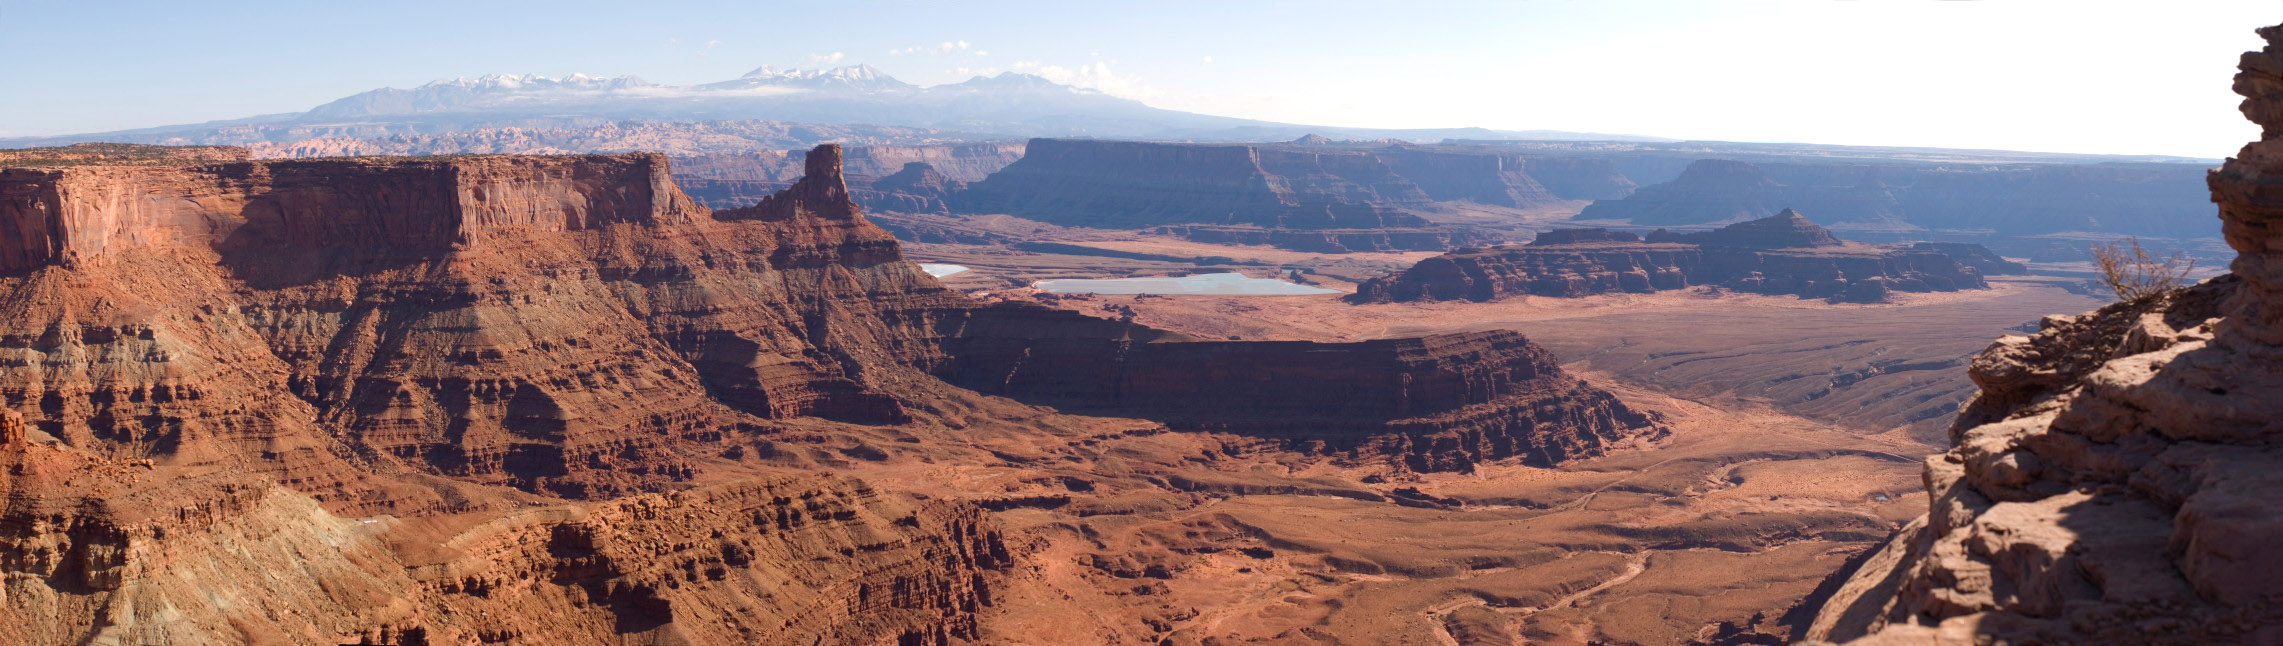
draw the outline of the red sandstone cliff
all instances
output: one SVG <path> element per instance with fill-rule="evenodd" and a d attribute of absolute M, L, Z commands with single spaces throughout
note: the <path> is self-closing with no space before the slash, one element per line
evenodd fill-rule
<path fill-rule="evenodd" d="M 880 495 L 848 482 L 760 482 L 724 463 L 723 454 L 818 418 L 887 426 L 942 408 L 960 385 L 1025 401 L 1154 418 L 1176 428 L 1259 436 L 1283 448 L 1442 471 L 1505 458 L 1544 464 L 1586 457 L 1658 430 L 1650 419 L 1559 370 L 1545 352 L 1512 332 L 1347 344 L 1204 343 L 1154 330 L 1030 306 L 986 306 L 945 289 L 902 258 L 895 242 L 850 201 L 837 146 L 810 152 L 804 178 L 750 207 L 710 212 L 680 194 L 659 155 L 322 160 L 0 170 L 0 307 L 19 314 L 0 320 L 0 409 L 22 412 L 27 425 L 0 424 L 0 447 L 62 464 L 60 475 L 5 479 L 25 520 L 10 525 L 25 554 L 102 555 L 137 597 L 106 593 L 51 559 L 20 566 L 44 583 L 10 591 L 5 609 L 19 617 L 107 618 L 124 639 L 163 640 L 164 606 L 208 574 L 234 582 L 231 594 L 321 599 L 291 612 L 338 615 L 340 620 L 286 631 L 308 641 L 503 638 L 499 628 L 465 622 L 469 609 L 540 608 L 508 637 L 580 644 L 623 633 L 658 642 L 728 643 L 758 633 L 794 640 L 942 642 L 967 636 L 1002 548 L 974 506 Z M 340 558 L 304 566 L 321 592 L 264 589 L 243 552 L 329 559 L 316 545 L 344 545 Z M 420 518 L 409 532 L 449 531 L 444 537 L 383 546 L 339 515 Z M 281 630 L 199 614 L 185 644 Z M 214 509 L 215 525 L 135 520 L 178 507 Z M 53 625 L 34 619 L 33 643 L 65 640 Z M 167 569 L 181 563 L 215 563 L 229 572 Z M 505 514 L 510 526 L 453 523 Z"/>
<path fill-rule="evenodd" d="M 2035 335 L 2002 338 L 1975 360 L 1971 374 L 1981 390 L 1953 425 L 1953 449 L 1925 461 L 1931 508 L 1853 572 L 1817 616 L 1809 637 L 1868 644 L 2071 643 L 2201 644 L 2277 642 L 2283 634 L 2283 587 L 2272 574 L 2283 567 L 2283 545 L 2274 540 L 2283 517 L 2273 499 L 2283 459 L 2273 442 L 2283 427 L 2283 244 L 2283 93 L 2283 25 L 2258 30 L 2269 46 L 2243 56 L 2235 84 L 2245 115 L 2263 127 L 2262 136 L 2209 176 L 2227 242 L 2238 252 L 2231 273 L 2153 302 L 2120 303 L 2086 315 L 2048 318 Z"/>

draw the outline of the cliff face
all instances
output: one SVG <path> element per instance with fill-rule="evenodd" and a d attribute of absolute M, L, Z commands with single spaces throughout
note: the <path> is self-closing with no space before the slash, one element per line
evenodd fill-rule
<path fill-rule="evenodd" d="M 1971 374 L 1981 390 L 1952 426 L 1954 448 L 1925 462 L 1931 509 L 1863 563 L 1818 614 L 1810 636 L 1867 643 L 1972 643 L 1976 640 L 2133 643 L 2268 643 L 2283 623 L 2283 589 L 2270 574 L 2283 565 L 2283 548 L 2273 538 L 2283 518 L 2272 501 L 2280 457 L 2272 442 L 2283 427 L 2283 248 L 2283 110 L 2283 25 L 2258 30 L 2270 45 L 2243 57 L 2235 85 L 2244 114 L 2263 127 L 2262 137 L 2208 176 L 2228 244 L 2239 252 L 2229 274 L 2148 303 L 2121 303 L 2084 316 L 2048 318 L 2036 335 L 2002 338 L 1975 360 Z"/>
<path fill-rule="evenodd" d="M 1919 242 L 1911 245 L 1912 249 L 1937 252 L 1950 257 L 1960 263 L 1973 268 L 1986 276 L 1999 275 L 2018 275 L 2028 273 L 2028 267 L 2022 263 L 2006 259 L 1980 244 L 1948 242 Z"/>
<path fill-rule="evenodd" d="M 1356 461 L 1389 461 L 1417 471 L 1467 471 L 1480 462 L 1517 458 L 1527 464 L 1546 466 L 1605 453 L 1614 444 L 1663 435 L 1654 419 L 1563 373 L 1551 354 L 1515 333 L 1502 331 L 1350 343 L 1193 341 L 1126 323 L 1085 318 L 1051 309 L 1004 307 L 970 312 L 951 348 L 952 359 L 934 370 L 948 381 L 980 391 L 1082 411 L 1159 420 L 1177 429 L 1229 432 L 1272 440 L 1290 450 L 1338 455 Z"/>
<path fill-rule="evenodd" d="M 323 161 L 288 164 L 244 163 L 188 167 L 91 167 L 0 170 L 0 271 L 19 272 L 47 265 L 78 266 L 149 247 L 174 246 L 204 247 L 227 253 L 250 253 L 266 249 L 346 248 L 352 241 L 410 250 L 439 250 L 458 244 L 479 245 L 487 234 L 508 229 L 553 232 L 592 230 L 613 224 L 688 220 L 696 209 L 667 179 L 664 159 L 653 154 L 584 158 L 472 158 L 443 161 L 409 160 L 395 162 Z"/>
<path fill-rule="evenodd" d="M 1988 286 L 1979 273 L 1944 254 L 1929 250 L 1884 248 L 1841 241 L 1788 208 L 1779 215 L 1696 234 L 1653 233 L 1644 241 L 1631 235 L 1595 229 L 1549 231 L 1530 244 L 1448 254 L 1423 261 L 1404 271 L 1365 282 L 1349 300 L 1356 302 L 1459 300 L 1487 301 L 1518 294 L 1561 297 L 1620 292 L 1644 293 L 1710 284 L 1752 293 L 1787 294 L 1854 302 L 1884 301 L 1890 292 L 1950 291 Z"/>
<path fill-rule="evenodd" d="M 1272 228 L 1336 228 L 1362 226 L 1420 227 L 1428 224 L 1416 216 L 1376 205 L 1425 202 L 1422 192 L 1361 153 L 1311 153 L 1264 150 L 1257 147 L 1042 139 L 1030 142 L 1023 159 L 975 184 L 952 205 L 962 211 L 1012 214 L 1055 224 L 1109 228 L 1141 228 L 1172 224 L 1244 224 Z"/>
<path fill-rule="evenodd" d="M 0 611 L 0 640 L 11 644 L 454 643 L 894 643 L 939 645 L 976 637 L 974 609 L 991 601 L 984 574 L 1008 561 L 1007 550 L 978 507 L 889 496 L 849 480 L 818 475 L 764 479 L 588 505 L 546 506 L 483 518 L 350 520 L 332 515 L 313 500 L 260 478 L 219 469 L 162 467 L 105 461 L 63 448 L 19 444 L 0 447 L 0 490 L 8 495 L 0 516 L 0 571 L 7 576 Z"/>
<path fill-rule="evenodd" d="M 279 161 L 175 166 L 11 169 L 0 175 L 0 225 L 8 258 L 0 280 L 0 449 L 48 466 L 0 470 L 11 510 L 0 536 L 18 546 L 1 609 L 28 643 L 74 642 L 67 626 L 102 624 L 127 643 L 212 643 L 280 633 L 295 641 L 620 643 L 856 642 L 937 644 L 976 637 L 972 621 L 1006 552 L 977 507 L 952 501 L 921 503 L 831 478 L 760 479 L 723 456 L 747 445 L 839 423 L 901 425 L 967 387 L 1028 402 L 1132 414 L 1182 429 L 1257 436 L 1262 446 L 1449 471 L 1500 458 L 1548 464 L 1594 455 L 1661 430 L 1605 393 L 1561 373 L 1544 351 L 1512 333 L 1335 344 L 1202 342 L 1129 324 L 1039 308 L 985 305 L 947 290 L 902 258 L 894 240 L 852 203 L 837 146 L 810 151 L 802 179 L 748 207 L 711 212 L 682 196 L 657 155 Z M 242 598 L 263 617 L 331 617 L 285 627 L 220 612 L 205 594 Z M 306 575 L 272 586 L 258 569 L 276 562 Z M 510 625 L 481 624 L 484 613 L 518 618 Z"/>
<path fill-rule="evenodd" d="M 1627 220 L 1638 226 L 1688 225 L 1764 217 L 1792 206 L 1830 221 L 1898 223 L 1931 229 L 1993 230 L 2002 236 L 2089 230 L 2180 238 L 2206 233 L 2193 225 L 2199 167 L 2187 164 L 2117 163 L 2091 164 L 1922 164 L 1780 161 L 1757 163 L 1723 159 L 1694 160 L 1672 181 L 1645 186 L 1621 199 L 1602 198 L 1575 217 L 1581 220 Z"/>
<path fill-rule="evenodd" d="M 1069 225 L 1124 228 L 1185 224 L 1251 224 L 1265 227 L 1330 228 L 1329 224 L 1280 224 L 1295 218 L 1288 210 L 1296 204 L 1311 212 L 1320 204 L 1376 208 L 1389 223 L 1360 225 L 1376 227 L 1421 227 L 1425 222 L 1386 214 L 1435 202 L 1460 201 L 1514 208 L 1534 208 L 1567 200 L 1620 197 L 1633 187 L 1607 160 L 1527 157 L 1425 147 L 1338 148 L 1304 145 L 1203 145 L 1077 140 L 1034 140 L 1025 158 L 982 182 L 952 204 L 955 209 L 978 212 L 1002 212 Z M 1534 174 L 1544 174 L 1558 189 L 1541 184 Z"/>

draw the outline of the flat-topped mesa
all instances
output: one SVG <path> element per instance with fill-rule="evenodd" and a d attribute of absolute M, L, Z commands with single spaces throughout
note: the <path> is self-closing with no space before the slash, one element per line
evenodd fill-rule
<path fill-rule="evenodd" d="M 685 222 L 702 213 L 669 179 L 667 162 L 662 155 L 635 153 L 618 155 L 546 156 L 486 156 L 245 162 L 176 166 L 93 166 L 0 169 L 0 272 L 18 272 L 51 265 L 77 265 L 148 246 L 182 246 L 232 252 L 281 248 L 428 251 L 483 244 L 485 237 L 501 231 L 566 231 L 596 229 L 615 223 Z"/>
<path fill-rule="evenodd" d="M 1291 450 L 1394 463 L 1416 471 L 1468 471 L 1480 463 L 1508 459 L 1542 467 L 1597 456 L 1626 443 L 1664 434 L 1656 419 L 1563 372 L 1552 355 L 1516 332 L 1499 331 L 1342 343 L 1195 340 L 1136 325 L 1035 308 L 998 307 L 972 311 L 960 322 L 967 334 L 949 341 L 949 360 L 934 370 L 947 381 L 983 392 L 1083 411 L 1154 419 L 1180 430 L 1223 432 L 1266 439 Z"/>
<path fill-rule="evenodd" d="M 1537 234 L 1528 245 L 1535 246 L 1564 245 L 1602 242 L 1607 243 L 1642 243 L 1642 238 L 1634 233 L 1598 228 L 1573 228 L 1571 229 L 1555 229 Z"/>
<path fill-rule="evenodd" d="M 1960 263 L 1975 269 L 1985 276 L 2010 275 L 2020 275 L 2030 273 L 2027 265 L 2003 257 L 1981 244 L 1953 242 L 1918 242 L 1910 245 L 1911 249 L 1936 252 L 1950 257 Z"/>
<path fill-rule="evenodd" d="M 1327 222 L 1287 221 L 1327 203 L 1362 205 L 1366 201 L 1380 201 L 1383 193 L 1399 193 L 1398 201 L 1425 202 L 1416 187 L 1391 176 L 1385 166 L 1359 153 L 1304 153 L 1265 151 L 1255 146 L 1046 139 L 1031 140 L 1022 159 L 970 187 L 952 205 L 962 211 L 1010 214 L 1061 225 L 1112 228 L 1139 228 L 1185 224 L 1240 224 L 1266 227 L 1337 228 Z M 1366 226 L 1424 226 L 1425 220 L 1396 212 Z"/>
<path fill-rule="evenodd" d="M 1643 240 L 1628 233 L 1597 229 L 1559 229 L 1542 234 L 1532 243 L 1453 253 L 1427 259 L 1404 271 L 1364 282 L 1348 300 L 1359 303 L 1425 300 L 1492 300 L 1518 294 L 1563 297 L 1619 292 L 1643 293 L 1710 284 L 1752 293 L 1787 294 L 1849 302 L 1885 301 L 1891 292 L 1949 291 L 1988 287 L 1978 271 L 1934 250 L 1878 247 L 1841 241 L 1793 210 L 1787 208 L 1776 216 L 1738 223 L 1710 232 L 1682 234 L 1659 229 Z"/>
<path fill-rule="evenodd" d="M 1785 208 L 1774 216 L 1732 224 L 1709 232 L 1682 234 L 1659 229 L 1645 238 L 1650 242 L 1667 242 L 1695 244 L 1708 247 L 1724 247 L 1742 249 L 1791 249 L 1842 246 L 1843 242 L 1823 227 L 1812 222 L 1792 208 Z"/>
<path fill-rule="evenodd" d="M 1805 637 L 1862 644 L 1999 643 L 2275 644 L 2283 618 L 2282 507 L 2275 501 L 2283 479 L 2283 315 L 2283 25 L 2259 29 L 2267 46 L 2242 57 L 2234 89 L 2246 98 L 2240 111 L 2263 128 L 2262 136 L 2207 176 L 2225 237 L 2238 254 L 2232 272 L 2181 290 L 2080 315 L 2047 317 L 2034 335 L 2001 337 L 1973 361 L 1970 374 L 1980 389 L 1951 426 L 1952 448 L 1924 463 L 1930 509 L 1844 577 L 1814 617 Z"/>

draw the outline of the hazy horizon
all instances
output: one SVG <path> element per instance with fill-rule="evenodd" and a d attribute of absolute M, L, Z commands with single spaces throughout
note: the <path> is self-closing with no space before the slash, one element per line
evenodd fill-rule
<path fill-rule="evenodd" d="M 2234 2 L 2154 9 L 2123 3 L 1830 3 L 1788 2 L 1450 3 L 1423 12 L 1363 3 L 1197 3 L 1077 8 L 1027 1 L 964 5 L 927 1 L 868 1 L 760 8 L 711 1 L 655 6 L 641 15 L 595 3 L 411 4 L 379 8 L 256 3 L 223 9 L 155 4 L 132 9 L 47 6 L 0 8 L 0 54 L 46 63 L 16 67 L 8 84 L 36 100 L 0 106 L 0 137 L 67 135 L 297 112 L 357 92 L 483 74 L 635 76 L 674 86 L 730 79 L 761 65 L 808 68 L 868 64 L 907 82 L 929 86 L 1014 70 L 1175 110 L 1307 125 L 1392 129 L 1472 127 L 1630 134 L 1682 139 L 2225 157 L 2257 130 L 2238 118 L 2225 75 L 2237 55 L 2261 44 L 2246 25 L 2271 21 L 2272 3 Z"/>

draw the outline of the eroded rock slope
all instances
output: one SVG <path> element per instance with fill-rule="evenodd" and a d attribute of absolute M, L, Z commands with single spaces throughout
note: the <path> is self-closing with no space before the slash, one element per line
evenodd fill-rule
<path fill-rule="evenodd" d="M 836 441 L 829 428 L 955 429 L 969 416 L 1032 408 L 980 395 L 1157 420 L 1170 428 L 1258 438 L 1256 450 L 1305 452 L 1417 471 L 1466 470 L 1488 460 L 1564 463 L 1662 432 L 1654 420 L 1567 374 L 1540 348 L 1511 332 L 1339 344 L 1213 342 L 1037 306 L 980 303 L 943 288 L 916 268 L 850 198 L 836 145 L 810 151 L 802 180 L 747 207 L 712 212 L 685 197 L 659 155 L 358 159 L 21 168 L 0 171 L 0 307 L 17 314 L 0 320 L 0 440 L 23 467 L 0 471 L 15 554 L 4 611 L 25 643 L 80 643 L 100 636 L 144 643 L 234 643 L 276 633 L 291 641 L 586 643 L 945 643 L 974 636 L 974 620 L 1009 552 L 976 505 L 876 491 L 857 481 L 813 475 L 772 446 Z M 266 583 L 265 568 L 283 563 L 298 571 L 289 590 Z"/>
<path fill-rule="evenodd" d="M 2283 566 L 2283 548 L 2274 539 L 2283 522 L 2273 497 L 2283 459 L 2274 442 L 2283 426 L 2283 187 L 2283 25 L 2258 30 L 2270 45 L 2244 56 L 2235 83 L 2244 114 L 2263 127 L 2262 137 L 2208 176 L 2227 241 L 2238 253 L 2230 273 L 2161 299 L 2114 305 L 2083 316 L 2048 318 L 2035 335 L 2002 338 L 1976 360 L 1971 373 L 1981 390 L 1953 426 L 1954 448 L 1925 462 L 1932 510 L 1868 559 L 1821 610 L 1809 636 L 1865 644 L 1902 643 L 2274 643 L 2283 637 L 2283 590 L 2272 574 Z"/>

